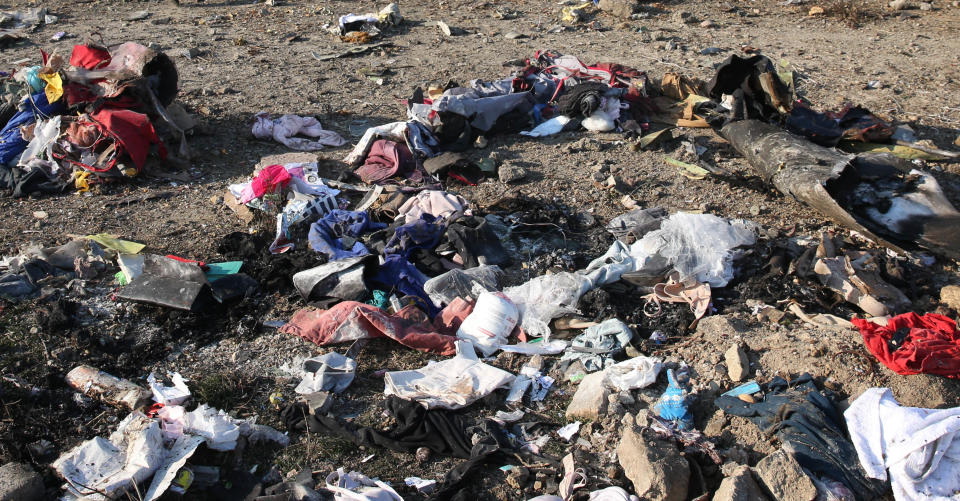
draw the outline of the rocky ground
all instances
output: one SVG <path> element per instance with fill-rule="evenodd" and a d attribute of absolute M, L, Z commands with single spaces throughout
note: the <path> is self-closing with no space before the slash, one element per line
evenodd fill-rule
<path fill-rule="evenodd" d="M 262 156 L 287 152 L 284 146 L 250 137 L 251 116 L 260 111 L 317 116 L 325 127 L 355 142 L 366 128 L 405 118 L 404 100 L 416 86 L 506 76 L 509 61 L 531 57 L 536 50 L 551 49 L 579 56 L 584 62 L 613 61 L 647 71 L 653 82 L 669 70 L 708 80 L 719 62 L 749 45 L 797 70 L 799 92 L 822 110 L 839 109 L 845 101 L 860 104 L 892 121 L 909 124 L 923 140 L 949 150 L 960 134 L 960 7 L 942 1 L 896 10 L 878 3 L 835 0 L 788 5 L 775 0 L 711 3 L 678 1 L 644 4 L 632 19 L 599 12 L 563 31 L 555 30 L 562 5 L 542 0 L 527 2 L 410 1 L 399 4 L 406 21 L 382 35 L 392 46 L 354 57 L 319 62 L 312 54 L 342 51 L 350 46 L 325 30 L 343 13 L 379 10 L 373 2 L 277 0 L 276 4 L 184 0 L 180 3 L 51 0 L 43 5 L 60 18 L 29 35 L 29 42 L 0 52 L 6 67 L 23 58 L 39 59 L 39 49 L 67 55 L 73 44 L 89 39 L 148 44 L 173 56 L 180 74 L 179 101 L 199 122 L 189 140 L 192 156 L 188 167 L 152 163 L 143 178 L 124 184 L 98 186 L 89 193 L 25 199 L 1 198 L 0 254 L 13 255 L 29 245 L 59 246 L 74 236 L 104 232 L 147 244 L 147 251 L 213 261 L 241 257 L 265 291 L 225 311 L 193 314 L 115 301 L 111 274 L 84 284 L 51 283 L 38 299 L 4 303 L 0 315 L 0 463 L 26 462 L 42 474 L 46 500 L 58 494 L 60 482 L 48 464 L 81 441 L 109 434 L 126 412 L 76 397 L 63 380 L 65 373 L 81 362 L 141 383 L 151 371 L 179 370 L 201 402 L 283 429 L 270 394 L 292 395 L 297 382 L 279 369 L 297 358 L 331 351 L 277 332 L 270 322 L 287 320 L 304 303 L 285 278 L 316 261 L 307 251 L 276 259 L 266 254 L 240 255 L 229 243 L 232 232 L 273 234 L 272 220 L 241 221 L 220 202 L 227 184 L 245 180 Z M 578 306 L 585 319 L 619 318 L 636 326 L 639 336 L 630 350 L 664 358 L 670 368 L 689 367 L 695 424 L 718 453 L 721 463 L 696 455 L 687 499 L 715 492 L 725 477 L 741 478 L 737 464 L 755 467 L 780 446 L 751 423 L 717 409 L 712 399 L 733 386 L 725 352 L 739 344 L 748 358 L 748 376 L 760 381 L 809 373 L 843 403 L 874 386 L 890 387 L 903 405 L 940 408 L 960 406 L 960 383 L 936 376 L 898 376 L 871 357 L 856 330 L 814 328 L 791 316 L 777 323 L 753 314 L 754 300 L 785 310 L 792 299 L 809 313 L 828 312 L 848 319 L 858 311 L 809 280 L 789 276 L 770 278 L 766 263 L 792 236 L 814 240 L 834 226 L 817 212 L 766 187 L 737 153 L 709 129 L 676 131 L 708 148 L 703 160 L 732 174 L 689 180 L 663 159 L 683 149 L 676 139 L 653 151 L 635 151 L 621 134 L 577 132 L 539 139 L 500 135 L 469 154 L 477 159 L 494 155 L 529 172 L 525 179 L 507 186 L 493 178 L 475 186 L 449 187 L 484 211 L 525 214 L 546 225 L 518 244 L 517 262 L 508 272 L 510 286 L 550 270 L 576 270 L 604 251 L 614 239 L 602 229 L 607 220 L 625 211 L 620 199 L 627 194 L 640 205 L 750 219 L 764 228 L 759 244 L 737 263 L 735 281 L 713 293 L 716 312 L 691 329 L 692 314 L 674 304 L 659 318 L 644 317 L 640 295 L 614 287 L 587 294 Z M 570 451 L 588 476 L 578 495 L 613 484 L 637 491 L 636 476 L 666 476 L 678 461 L 668 450 L 659 474 L 643 436 L 632 431 L 667 386 L 662 376 L 656 385 L 627 394 L 606 396 L 605 408 L 568 443 L 554 434 L 543 452 L 560 458 Z M 402 483 L 408 475 L 437 480 L 460 461 L 357 448 L 344 440 L 295 433 L 290 446 L 197 458 L 227 470 L 292 473 L 311 468 L 320 479 L 340 466 L 391 482 L 407 500 L 423 497 Z M 359 424 L 384 426 L 382 371 L 417 368 L 436 358 L 377 339 L 360 352 L 356 382 L 336 399 L 335 413 Z M 955 263 L 940 258 L 931 264 L 911 254 L 898 260 L 911 278 L 902 285 L 916 312 L 943 312 L 955 318 L 958 305 L 941 302 L 940 289 L 960 282 Z M 524 499 L 556 491 L 560 473 L 552 468 L 502 470 L 491 464 L 468 485 L 480 499 Z M 528 410 L 551 432 L 568 422 L 565 411 L 577 387 L 557 373 L 555 390 Z M 927 162 L 953 203 L 960 207 L 960 170 L 955 163 Z M 348 146 L 320 151 L 321 171 L 334 179 L 344 171 Z M 503 408 L 503 391 L 470 406 L 471 416 L 488 416 Z M 502 352 L 492 364 L 516 372 L 527 358 Z M 664 345 L 646 341 L 658 329 L 669 337 Z M 436 20 L 459 30 L 456 37 L 440 33 Z M 613 174 L 620 179 L 619 191 L 600 183 Z M 0 11 L 23 8 L 22 2 L 0 2 Z M 59 42 L 48 41 L 57 30 L 70 34 Z M 811 6 L 823 6 L 825 15 L 809 15 Z"/>

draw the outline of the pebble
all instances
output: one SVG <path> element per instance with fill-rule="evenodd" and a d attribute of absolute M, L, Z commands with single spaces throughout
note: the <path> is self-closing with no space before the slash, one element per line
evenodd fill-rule
<path fill-rule="evenodd" d="M 703 28 L 713 28 L 717 26 L 712 20 L 706 20 L 699 24 Z"/>
<path fill-rule="evenodd" d="M 908 8 L 907 0 L 892 0 L 889 4 L 890 8 L 895 11 L 899 11 Z"/>
<path fill-rule="evenodd" d="M 753 216 L 759 216 L 759 215 L 761 211 L 760 207 L 756 205 L 752 205 L 749 210 L 750 214 Z"/>
<path fill-rule="evenodd" d="M 919 5 L 920 10 L 925 11 L 932 11 L 933 9 L 933 4 L 929 2 L 920 2 Z"/>
<path fill-rule="evenodd" d="M 526 35 L 514 31 L 510 31 L 505 34 L 504 37 L 508 39 L 517 39 L 526 38 Z"/>
<path fill-rule="evenodd" d="M 33 217 L 39 219 L 44 219 L 48 218 L 48 213 L 45 211 L 40 210 L 38 211 L 34 211 L 33 213 Z"/>

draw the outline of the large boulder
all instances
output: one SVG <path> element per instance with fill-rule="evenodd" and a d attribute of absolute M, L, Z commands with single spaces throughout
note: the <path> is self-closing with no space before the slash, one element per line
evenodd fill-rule
<path fill-rule="evenodd" d="M 635 494 L 642 499 L 654 501 L 684 501 L 687 496 L 690 473 L 689 464 L 673 442 L 661 439 L 652 432 L 646 431 L 637 431 L 632 427 L 626 426 L 617 451 L 619 462 L 627 477 L 633 483 Z"/>

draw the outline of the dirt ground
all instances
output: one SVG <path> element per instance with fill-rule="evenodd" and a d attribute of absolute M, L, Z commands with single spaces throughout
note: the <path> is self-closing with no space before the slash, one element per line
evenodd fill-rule
<path fill-rule="evenodd" d="M 0 404 L 0 463 L 25 460 L 43 472 L 51 499 L 61 483 L 47 466 L 61 453 L 84 440 L 109 434 L 124 414 L 108 406 L 75 398 L 62 376 L 81 362 L 141 383 L 151 371 L 177 370 L 188 378 L 197 398 L 241 417 L 256 416 L 259 423 L 282 427 L 268 396 L 277 391 L 289 397 L 297 383 L 278 369 L 296 358 L 330 351 L 277 332 L 263 322 L 287 320 L 304 303 L 284 278 L 310 264 L 312 250 L 274 261 L 267 255 L 242 256 L 220 244 L 234 231 L 272 235 L 272 221 L 243 224 L 218 200 L 228 184 L 245 180 L 262 157 L 289 151 L 279 144 L 251 138 L 251 117 L 259 111 L 317 116 L 325 127 L 355 142 L 367 127 L 405 119 L 404 101 L 418 85 L 506 77 L 510 62 L 548 48 L 577 56 L 586 63 L 612 61 L 646 71 L 654 82 L 669 70 L 708 80 L 719 62 L 751 45 L 775 60 L 786 59 L 798 73 L 798 91 L 821 110 L 839 109 L 846 101 L 862 105 L 890 120 L 911 125 L 921 139 L 954 150 L 960 126 L 960 6 L 937 0 L 931 10 L 888 11 L 873 2 L 856 19 L 806 14 L 816 1 L 787 6 L 776 0 L 713 2 L 674 1 L 643 5 L 644 18 L 623 21 L 601 12 L 592 21 L 554 33 L 562 6 L 553 1 L 493 2 L 411 0 L 400 3 L 405 23 L 382 34 L 392 47 L 363 55 L 320 62 L 311 55 L 351 48 L 326 30 L 341 14 L 376 11 L 385 4 L 369 2 L 277 0 L 276 5 L 243 2 L 51 1 L 41 4 L 60 18 L 29 35 L 30 42 L 0 52 L 5 67 L 22 58 L 40 59 L 39 49 L 67 55 L 74 44 L 92 38 L 108 44 L 135 41 L 164 51 L 176 61 L 180 77 L 179 102 L 200 121 L 189 141 L 193 157 L 185 170 L 154 160 L 141 180 L 97 187 L 89 193 L 24 199 L 0 198 L 0 255 L 13 255 L 30 244 L 59 245 L 78 235 L 106 232 L 146 244 L 148 252 L 212 261 L 242 257 L 260 282 L 275 281 L 263 294 L 224 311 L 192 314 L 115 301 L 111 274 L 79 286 L 53 283 L 37 300 L 4 304 L 0 317 Z M 624 211 L 620 193 L 595 183 L 599 170 L 620 176 L 639 205 L 749 219 L 763 226 L 766 236 L 737 266 L 737 280 L 714 293 L 715 316 L 688 330 L 691 315 L 676 305 L 657 320 L 642 316 L 640 297 L 615 289 L 593 292 L 580 303 L 584 317 L 599 320 L 616 316 L 636 325 L 641 339 L 660 329 L 671 338 L 664 346 L 636 343 L 641 351 L 691 366 L 697 427 L 715 442 L 723 460 L 754 464 L 775 447 L 749 421 L 724 416 L 711 402 L 718 392 L 733 386 L 723 366 L 723 352 L 735 341 L 745 342 L 756 379 L 809 372 L 821 382 L 834 381 L 842 398 L 854 398 L 870 386 L 889 386 L 905 406 L 946 407 L 960 406 L 960 383 L 931 376 L 897 376 L 871 358 L 857 331 L 827 331 L 756 320 L 746 300 L 755 298 L 777 307 L 794 298 L 810 312 L 829 311 L 848 319 L 856 310 L 830 302 L 830 294 L 804 281 L 761 279 L 767 259 L 795 224 L 796 235 L 813 238 L 834 226 L 817 212 L 764 186 L 737 152 L 710 130 L 677 130 L 707 147 L 705 160 L 734 174 L 689 180 L 663 160 L 680 142 L 652 151 L 634 151 L 621 134 L 579 132 L 538 139 L 510 136 L 490 137 L 488 147 L 469 151 L 477 160 L 494 152 L 531 173 L 524 182 L 507 186 L 492 178 L 476 186 L 448 186 L 483 210 L 532 214 L 557 228 L 531 235 L 540 248 L 525 247 L 508 274 L 511 286 L 550 269 L 578 269 L 603 252 L 613 240 L 602 225 Z M 460 461 L 436 458 L 421 463 L 411 455 L 360 448 L 329 437 L 294 435 L 290 447 L 202 458 L 226 469 L 292 472 L 311 467 L 319 479 L 340 466 L 389 481 L 408 499 L 421 499 L 402 482 L 408 476 L 438 479 Z M 433 357 L 378 339 L 361 351 L 356 382 L 336 400 L 335 413 L 361 424 L 384 425 L 382 371 L 421 367 Z M 612 454 L 618 434 L 611 422 L 586 424 L 570 445 L 554 435 L 545 451 L 559 458 L 571 450 L 589 474 L 588 490 L 609 485 L 631 487 Z M 913 311 L 955 314 L 938 303 L 940 287 L 960 283 L 955 263 L 939 259 L 932 266 L 906 255 Z M 524 499 L 556 489 L 556 477 L 515 490 L 494 465 L 469 483 L 480 499 Z M 576 387 L 564 381 L 532 413 L 558 427 L 565 424 L 563 412 Z M 960 206 L 960 165 L 926 162 L 954 204 Z M 322 172 L 334 179 L 345 170 L 346 146 L 319 152 Z M 624 412 L 650 407 L 665 386 L 663 382 L 639 392 Z M 502 408 L 502 393 L 473 405 L 468 412 L 482 417 Z M 524 358 L 501 353 L 494 364 L 517 372 Z M 464 33 L 446 38 L 434 24 L 439 19 Z M 28 2 L 0 2 L 0 11 L 24 8 Z M 713 489 L 722 477 L 717 470 L 704 470 Z M 125 20 L 142 9 L 150 13 L 144 20 Z M 56 43 L 48 40 L 58 30 L 71 35 Z M 686 23 L 680 13 L 689 12 L 698 22 Z"/>

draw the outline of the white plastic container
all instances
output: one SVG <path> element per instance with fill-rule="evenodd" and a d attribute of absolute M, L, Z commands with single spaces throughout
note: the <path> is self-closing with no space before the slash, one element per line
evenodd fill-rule
<path fill-rule="evenodd" d="M 456 337 L 470 341 L 486 358 L 498 350 L 500 345 L 506 344 L 509 336 L 518 322 L 519 314 L 516 305 L 501 292 L 484 292 L 478 298 L 476 305 L 471 313 L 462 323 Z"/>

